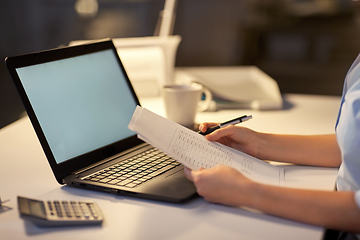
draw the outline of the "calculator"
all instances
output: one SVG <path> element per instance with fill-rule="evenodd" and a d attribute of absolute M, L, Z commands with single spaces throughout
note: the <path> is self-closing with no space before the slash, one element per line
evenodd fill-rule
<path fill-rule="evenodd" d="M 99 207 L 95 202 L 89 201 L 61 201 L 57 200 L 49 201 L 44 201 L 22 197 L 18 196 L 18 206 L 21 218 L 31 221 L 39 226 L 60 226 L 83 225 L 102 224 L 103 220 L 103 217 Z"/>

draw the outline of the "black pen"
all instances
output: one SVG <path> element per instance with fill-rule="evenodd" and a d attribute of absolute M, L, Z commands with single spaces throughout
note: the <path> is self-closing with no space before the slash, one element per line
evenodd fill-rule
<path fill-rule="evenodd" d="M 199 134 L 205 135 L 209 134 L 218 129 L 225 127 L 229 125 L 234 125 L 251 119 L 252 118 L 251 114 L 250 116 L 245 115 L 238 118 L 233 119 L 223 123 L 220 123 L 219 125 L 209 128 L 204 132 L 198 131 Z"/>

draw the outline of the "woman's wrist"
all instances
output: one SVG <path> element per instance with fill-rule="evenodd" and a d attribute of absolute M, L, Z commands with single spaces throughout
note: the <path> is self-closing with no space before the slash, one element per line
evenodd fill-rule
<path fill-rule="evenodd" d="M 236 192 L 237 194 L 238 192 L 236 200 L 237 204 L 234 204 L 240 207 L 245 207 L 256 208 L 254 207 L 258 204 L 254 204 L 258 201 L 258 196 L 260 195 L 261 187 L 262 184 L 255 182 L 249 179 L 244 177 L 245 178 L 239 179 L 237 180 L 237 184 L 238 188 Z"/>
<path fill-rule="evenodd" d="M 254 151 L 254 157 L 255 157 L 262 160 L 269 160 L 269 158 L 268 156 L 271 149 L 271 148 L 267 147 L 269 146 L 269 142 L 272 142 L 268 139 L 271 137 L 271 134 L 268 134 L 259 132 L 255 132 L 255 135 L 254 140 L 256 143 Z"/>

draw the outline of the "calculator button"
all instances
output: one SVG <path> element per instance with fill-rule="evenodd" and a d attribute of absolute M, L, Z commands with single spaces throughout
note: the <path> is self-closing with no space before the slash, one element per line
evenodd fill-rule
<path fill-rule="evenodd" d="M 48 206 L 51 211 L 53 210 L 52 206 L 51 201 L 47 201 Z"/>
<path fill-rule="evenodd" d="M 89 203 L 87 204 L 93 217 L 93 218 L 97 219 L 99 216 L 97 213 L 96 209 L 93 203 Z"/>
<path fill-rule="evenodd" d="M 80 207 L 82 211 L 83 215 L 86 219 L 89 219 L 91 215 L 87 205 L 85 202 L 80 202 Z"/>
<path fill-rule="evenodd" d="M 52 204 L 52 202 L 51 201 L 47 201 L 47 206 L 48 204 L 49 211 L 51 215 L 54 215 L 54 210 Z"/>
<path fill-rule="evenodd" d="M 57 216 L 62 218 L 63 216 L 62 210 L 61 209 L 60 202 L 58 201 L 54 201 L 55 211 L 56 209 Z"/>
<path fill-rule="evenodd" d="M 76 218 L 80 218 L 81 216 L 80 210 L 76 202 L 75 201 L 71 201 L 70 203 Z"/>
<path fill-rule="evenodd" d="M 73 217 L 72 216 L 70 210 L 69 205 L 67 201 L 62 201 L 62 204 L 64 208 L 66 216 L 69 218 Z"/>

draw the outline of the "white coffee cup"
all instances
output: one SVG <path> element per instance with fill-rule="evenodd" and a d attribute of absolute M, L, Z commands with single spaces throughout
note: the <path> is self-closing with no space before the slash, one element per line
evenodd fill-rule
<path fill-rule="evenodd" d="M 212 99 L 212 95 L 210 91 L 201 85 L 197 83 L 183 84 L 179 84 L 173 83 L 164 85 L 162 89 L 163 98 L 165 106 L 165 110 L 167 118 L 180 124 L 187 127 L 192 128 L 194 125 L 196 113 L 199 111 L 204 111 L 208 108 L 210 104 Z M 203 94 L 205 94 L 205 100 L 201 100 Z"/>

